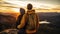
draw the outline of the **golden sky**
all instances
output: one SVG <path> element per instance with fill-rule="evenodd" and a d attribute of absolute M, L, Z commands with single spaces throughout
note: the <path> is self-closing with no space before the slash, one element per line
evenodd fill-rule
<path fill-rule="evenodd" d="M 19 12 L 19 8 L 21 8 L 21 7 L 26 9 L 27 4 L 30 3 L 32 4 L 34 9 L 36 9 L 36 12 L 60 12 L 60 7 L 59 1 L 55 0 L 2 0 L 5 2 L 10 3 L 8 4 L 13 5 L 18 8 L 12 8 L 9 10 L 14 10 L 15 12 Z M 55 10 L 56 8 L 57 10 Z M 6 6 L 7 6 L 7 5 L 6 4 Z M 5 8 L 5 7 L 4 6 L 4 8 Z M 7 8 L 7 10 L 8 10 L 8 9 Z M 49 9 L 49 10 L 48 11 L 48 9 Z M 59 9 L 59 10 L 58 10 L 58 9 Z"/>

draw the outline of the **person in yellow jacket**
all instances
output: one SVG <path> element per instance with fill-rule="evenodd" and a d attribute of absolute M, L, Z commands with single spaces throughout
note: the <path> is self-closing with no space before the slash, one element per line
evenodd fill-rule
<path fill-rule="evenodd" d="M 26 14 L 24 14 L 22 19 L 20 25 L 18 25 L 19 30 L 20 29 L 25 27 L 26 34 L 35 34 L 37 31 L 39 27 L 39 22 L 37 14 L 36 15 L 35 10 L 32 10 L 32 4 L 28 4 L 27 6 L 27 10 L 28 9 Z M 28 30 L 26 27 L 27 24 L 25 23 L 28 23 L 28 20 L 25 20 L 29 18 L 27 18 L 27 14 L 35 14 L 36 17 L 33 17 L 37 20 L 35 20 L 37 23 L 36 27 L 37 25 L 36 29 L 32 30 Z"/>

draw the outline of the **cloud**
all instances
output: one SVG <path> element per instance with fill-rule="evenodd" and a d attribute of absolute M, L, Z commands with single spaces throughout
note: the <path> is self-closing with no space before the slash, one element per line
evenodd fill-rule
<path fill-rule="evenodd" d="M 59 8 L 60 6 L 58 3 L 60 2 L 57 2 L 58 0 L 53 1 L 55 0 L 5 0 L 6 2 L 17 5 L 19 8 L 22 7 L 26 7 L 28 3 L 31 3 L 32 4 L 34 8 L 48 8 L 46 9 L 53 8 Z"/>

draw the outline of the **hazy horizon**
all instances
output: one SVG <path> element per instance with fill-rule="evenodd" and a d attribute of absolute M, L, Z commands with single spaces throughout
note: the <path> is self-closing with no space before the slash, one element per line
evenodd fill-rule
<path fill-rule="evenodd" d="M 5 9 L 3 10 L 7 9 L 6 10 L 11 10 L 17 12 L 19 12 L 19 8 L 21 8 L 21 7 L 26 9 L 27 4 L 30 3 L 32 4 L 34 9 L 38 12 L 60 12 L 60 0 L 4 0 L 1 2 L 5 2 L 6 3 L 0 5 L 3 6 L 7 6 L 5 7 L 0 7 L 0 9 Z M 7 7 L 8 7 L 9 8 L 7 8 Z"/>

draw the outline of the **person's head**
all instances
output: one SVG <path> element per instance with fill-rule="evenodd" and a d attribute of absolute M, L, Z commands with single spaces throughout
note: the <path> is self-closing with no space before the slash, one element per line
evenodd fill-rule
<path fill-rule="evenodd" d="M 27 7 L 28 10 L 31 10 L 33 8 L 32 4 L 28 4 Z"/>
<path fill-rule="evenodd" d="M 25 9 L 21 8 L 20 7 L 20 12 L 21 14 L 25 14 Z"/>

